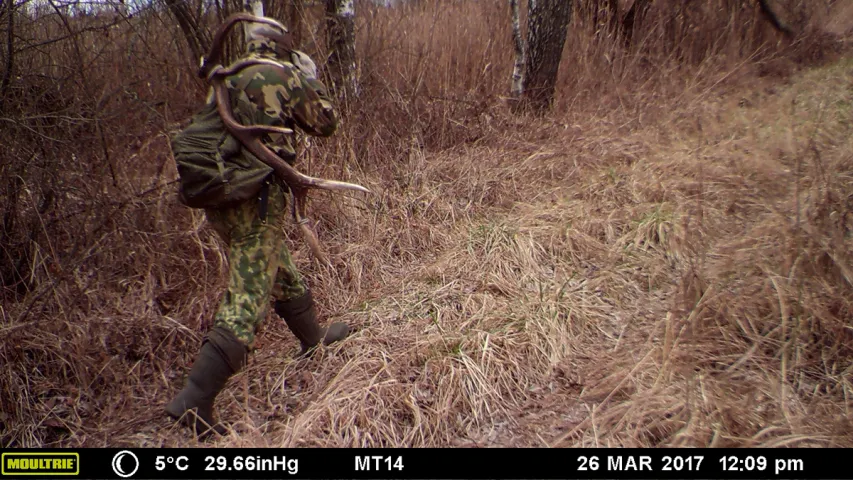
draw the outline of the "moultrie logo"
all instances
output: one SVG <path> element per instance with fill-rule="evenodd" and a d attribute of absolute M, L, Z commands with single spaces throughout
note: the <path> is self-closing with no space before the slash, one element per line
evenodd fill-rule
<path fill-rule="evenodd" d="M 79 453 L 39 452 L 11 452 L 2 454 L 2 465 L 0 465 L 0 472 L 4 476 L 34 476 L 79 475 Z"/>

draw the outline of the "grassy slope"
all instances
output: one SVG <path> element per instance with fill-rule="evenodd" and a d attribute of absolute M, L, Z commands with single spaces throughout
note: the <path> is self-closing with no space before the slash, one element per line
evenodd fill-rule
<path fill-rule="evenodd" d="M 607 118 L 589 118 L 575 125 L 543 125 L 538 138 L 510 135 L 505 144 L 425 157 L 412 150 L 405 189 L 385 192 L 372 214 L 354 212 L 329 243 L 350 276 L 365 272 L 356 296 L 372 298 L 354 309 L 334 293 L 344 280 L 328 272 L 315 278 L 326 312 L 360 327 L 355 337 L 305 365 L 279 357 L 281 342 L 295 343 L 278 322 L 270 322 L 262 335 L 263 350 L 222 398 L 224 416 L 237 420 L 235 434 L 219 441 L 224 445 L 480 445 L 622 445 L 834 445 L 853 446 L 851 419 L 851 212 L 851 102 L 853 98 L 853 62 L 846 60 L 784 81 L 755 80 L 722 96 L 700 91 L 673 103 L 669 114 L 621 128 Z M 129 442 L 184 443 L 185 434 L 137 433 Z"/>

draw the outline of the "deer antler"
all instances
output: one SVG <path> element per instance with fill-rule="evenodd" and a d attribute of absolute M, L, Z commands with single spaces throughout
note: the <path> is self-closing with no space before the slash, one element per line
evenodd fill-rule
<path fill-rule="evenodd" d="M 199 77 L 203 78 L 207 77 L 212 67 L 221 61 L 222 50 L 222 45 L 228 33 L 235 24 L 242 21 L 267 24 L 279 28 L 284 32 L 288 31 L 285 26 L 275 20 L 264 17 L 260 17 L 244 12 L 240 12 L 231 15 L 226 18 L 213 37 L 210 50 L 206 56 L 202 57 L 200 67 L 198 73 Z"/>
<path fill-rule="evenodd" d="M 333 190 L 354 190 L 370 193 L 368 189 L 360 185 L 339 181 L 316 178 L 301 173 L 273 152 L 260 141 L 261 136 L 268 133 L 278 133 L 290 134 L 294 131 L 287 128 L 257 125 L 248 127 L 239 124 L 234 118 L 230 110 L 230 103 L 227 91 L 223 83 L 223 78 L 232 75 L 244 67 L 255 64 L 266 64 L 282 68 L 280 64 L 272 60 L 258 59 L 238 61 L 228 68 L 218 67 L 212 72 L 210 76 L 216 96 L 218 110 L 226 126 L 233 135 L 256 156 L 273 168 L 282 179 L 293 190 L 306 190 L 310 188 Z"/>
<path fill-rule="evenodd" d="M 286 128 L 267 126 L 244 126 L 238 123 L 232 115 L 228 93 L 223 81 L 225 77 L 232 75 L 244 67 L 254 64 L 268 64 L 280 68 L 284 66 L 271 60 L 259 59 L 248 59 L 237 62 L 226 69 L 219 65 L 208 75 L 215 93 L 218 111 L 227 129 L 253 154 L 272 168 L 277 176 L 287 184 L 294 196 L 293 214 L 303 232 L 315 256 L 323 263 L 329 264 L 320 249 L 316 236 L 307 224 L 307 220 L 303 220 L 305 204 L 308 189 L 313 188 L 331 190 L 354 190 L 370 193 L 369 189 L 356 184 L 312 177 L 301 173 L 264 145 L 260 139 L 264 134 L 271 133 L 291 134 L 293 130 Z"/>

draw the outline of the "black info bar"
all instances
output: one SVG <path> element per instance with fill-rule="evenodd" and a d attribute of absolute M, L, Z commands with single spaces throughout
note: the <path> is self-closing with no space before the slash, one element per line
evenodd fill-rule
<path fill-rule="evenodd" d="M 60 449 L 2 450 L 2 478 L 171 479 L 511 479 L 853 479 L 849 465 L 852 451 L 843 449 L 604 449 L 306 449 L 198 448 L 194 449 L 91 448 L 87 449 Z"/>

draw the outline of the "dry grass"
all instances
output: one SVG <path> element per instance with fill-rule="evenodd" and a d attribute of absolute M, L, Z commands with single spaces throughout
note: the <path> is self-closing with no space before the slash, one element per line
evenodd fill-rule
<path fill-rule="evenodd" d="M 759 32 L 707 50 L 700 37 L 645 55 L 591 40 L 589 29 L 578 28 L 567 52 L 557 111 L 546 119 L 512 117 L 501 104 L 511 66 L 505 15 L 498 5 L 467 3 L 460 7 L 365 13 L 361 68 L 368 94 L 349 110 L 344 130 L 331 142 L 320 142 L 302 165 L 313 173 L 358 181 L 376 192 L 372 197 L 313 196 L 312 212 L 335 269 L 325 270 L 314 263 L 294 230 L 288 230 L 296 259 L 316 292 L 323 321 L 345 320 L 358 330 L 351 338 L 308 361 L 292 362 L 296 341 L 276 317 L 267 319 L 249 367 L 234 378 L 218 401 L 219 415 L 232 423 L 232 433 L 212 443 L 221 446 L 851 446 L 851 303 L 853 299 L 851 108 L 853 104 L 853 64 L 849 59 L 790 74 L 817 47 L 805 40 L 784 51 L 761 47 Z M 14 212 L 19 234 L 3 237 L 4 256 L 24 255 L 29 290 L 4 287 L 0 309 L 0 439 L 5 446 L 172 446 L 196 444 L 187 431 L 169 423 L 161 408 L 179 387 L 216 307 L 228 260 L 200 214 L 177 205 L 167 137 L 203 94 L 168 47 L 179 43 L 161 34 L 153 15 L 116 44 L 126 63 L 114 64 L 128 97 L 109 96 L 115 85 L 97 84 L 98 95 L 71 95 L 69 109 L 94 108 L 92 99 L 107 98 L 95 111 L 106 140 L 87 123 L 63 129 L 50 124 L 16 128 L 15 155 L 37 158 L 33 168 L 17 161 L 5 173 L 23 178 Z M 39 202 L 53 188 L 56 208 L 39 209 Z M 68 157 L 77 161 L 62 172 L 49 166 Z M 146 86 L 154 78 L 173 78 L 171 85 Z M 36 105 L 19 99 L 21 111 Z"/>

